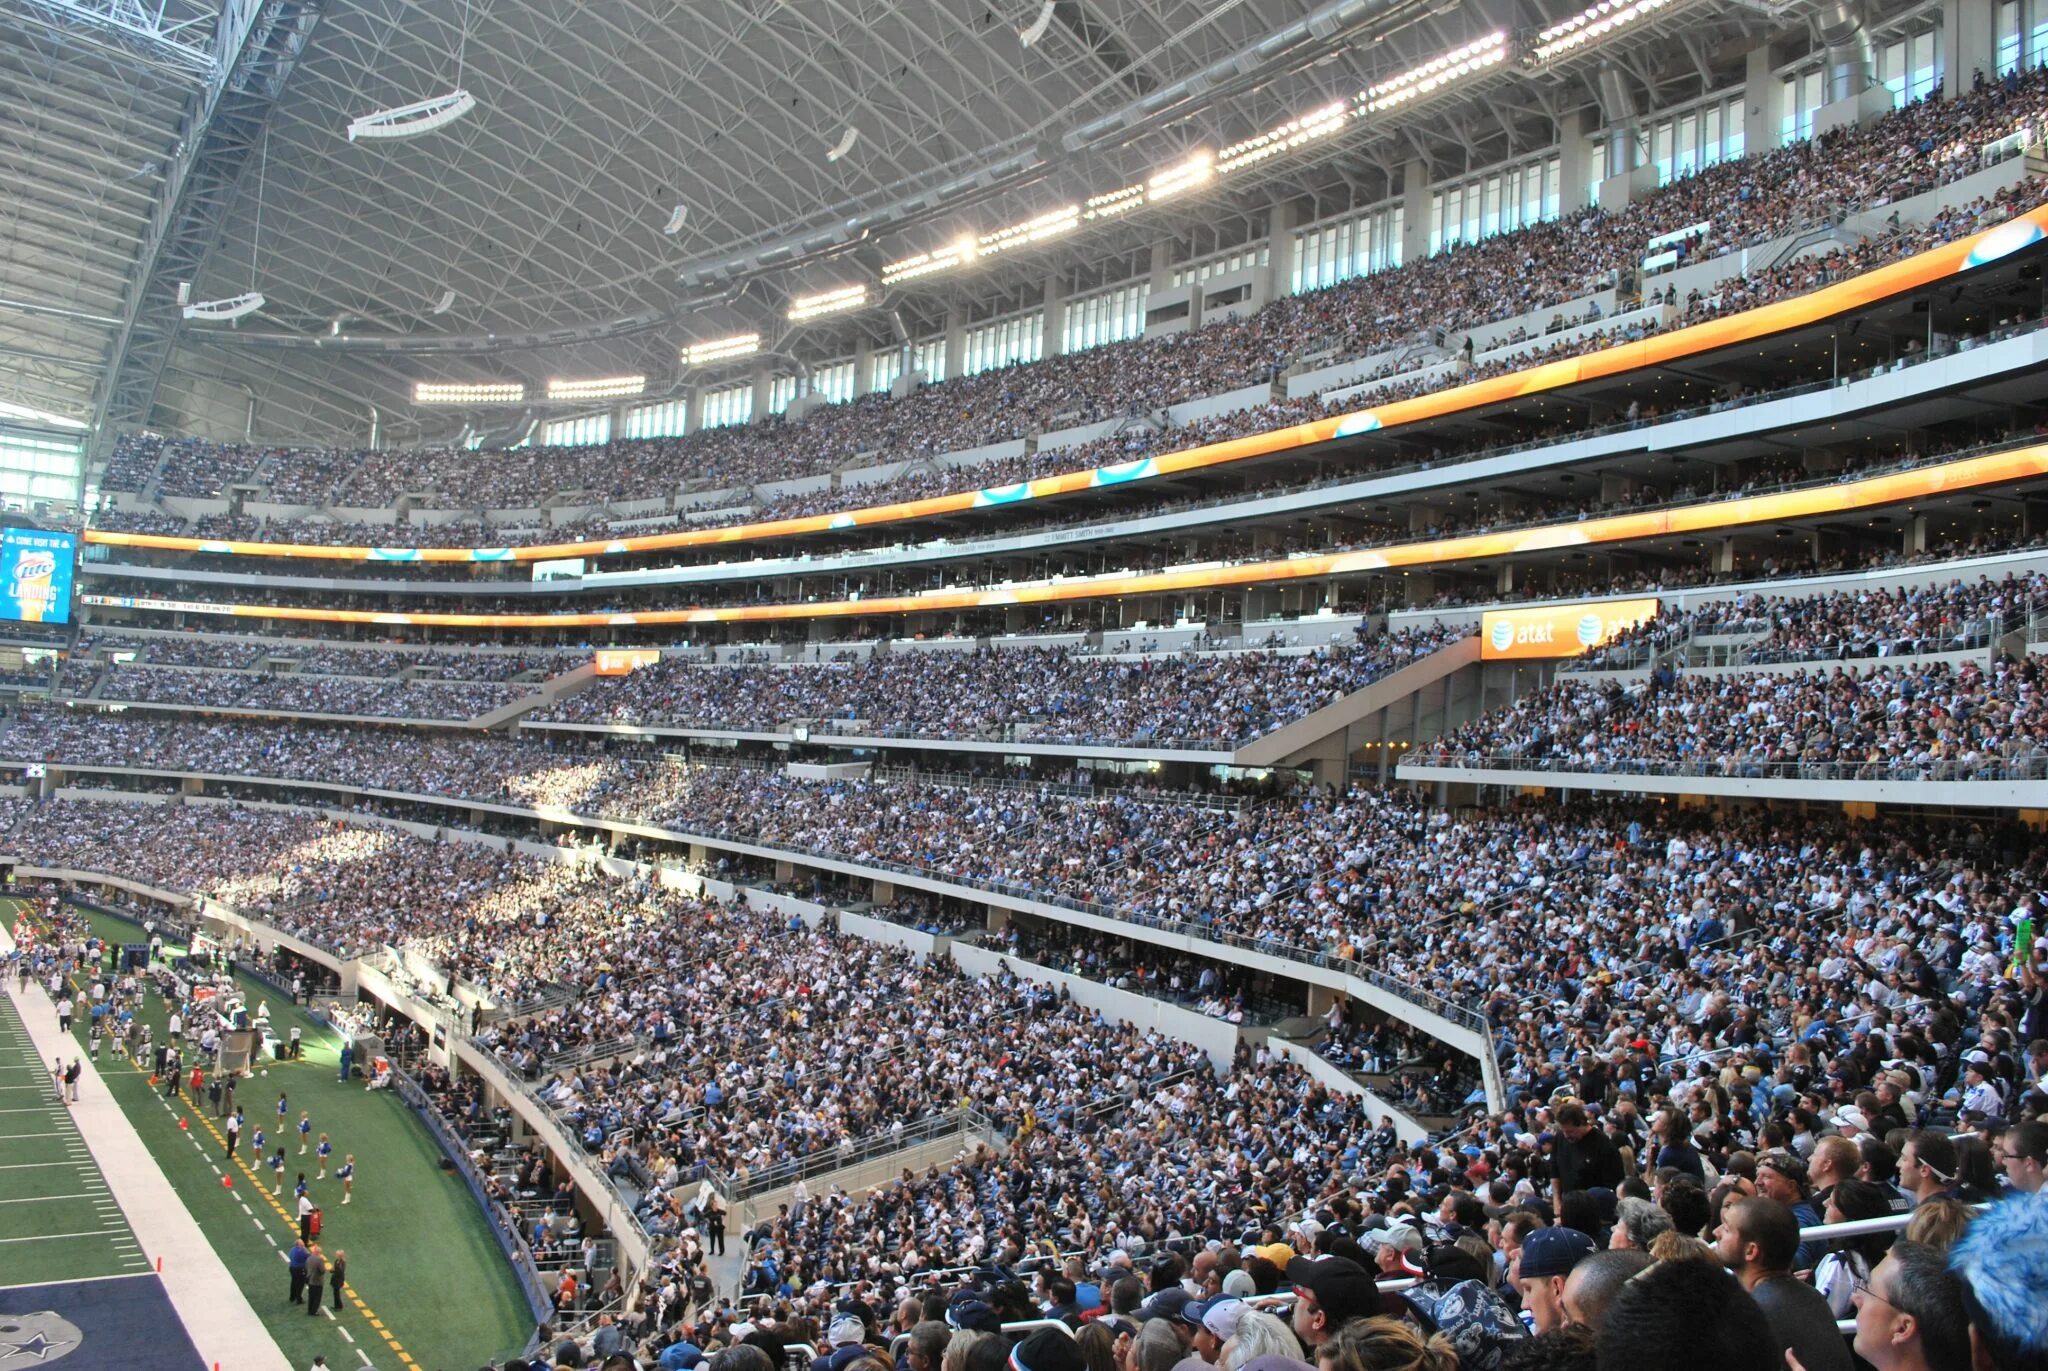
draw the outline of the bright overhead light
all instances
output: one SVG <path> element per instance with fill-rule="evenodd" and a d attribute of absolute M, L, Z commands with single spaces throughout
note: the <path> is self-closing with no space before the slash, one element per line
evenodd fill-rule
<path fill-rule="evenodd" d="M 992 255 L 1061 235 L 1078 226 L 1081 211 L 1079 205 L 1068 205 L 1054 211 L 978 236 L 976 248 L 978 255 Z"/>
<path fill-rule="evenodd" d="M 849 125 L 836 144 L 827 151 L 826 158 L 828 162 L 836 162 L 846 156 L 853 148 L 858 141 L 860 134 L 858 128 Z"/>
<path fill-rule="evenodd" d="M 1507 33 L 1498 30 L 1369 87 L 1359 98 L 1361 108 L 1368 112 L 1379 112 L 1394 108 L 1502 62 L 1507 54 Z"/>
<path fill-rule="evenodd" d="M 1021 45 L 1028 49 L 1040 40 L 1048 30 L 1055 16 L 1056 0 L 1043 0 L 1040 11 L 1031 24 L 1018 33 Z"/>
<path fill-rule="evenodd" d="M 868 302 L 868 288 L 864 285 L 852 285 L 820 293 L 793 297 L 786 317 L 792 322 L 800 322 L 819 317 L 858 309 Z"/>
<path fill-rule="evenodd" d="M 590 400 L 620 398 L 640 395 L 646 390 L 647 380 L 646 375 L 633 375 L 590 379 L 550 379 L 547 384 L 547 397 L 551 400 Z"/>
<path fill-rule="evenodd" d="M 1104 219 L 1117 216 L 1140 207 L 1145 201 L 1145 188 L 1143 184 L 1134 184 L 1109 192 L 1090 197 L 1084 203 L 1084 218 L 1091 220 Z"/>
<path fill-rule="evenodd" d="M 749 333 L 712 341 L 687 345 L 681 356 L 689 366 L 702 366 L 713 362 L 745 356 L 758 351 L 760 340 L 759 333 Z"/>
<path fill-rule="evenodd" d="M 361 139 L 398 139 L 412 137 L 436 130 L 460 118 L 476 107 L 476 98 L 464 89 L 399 107 L 378 111 L 356 118 L 347 126 L 347 137 L 352 142 Z"/>
<path fill-rule="evenodd" d="M 436 316 L 444 314 L 450 310 L 457 299 L 457 292 L 452 289 L 446 289 L 442 294 L 430 313 Z"/>
<path fill-rule="evenodd" d="M 1157 174 L 1147 183 L 1146 194 L 1148 203 L 1157 203 L 1200 186 L 1211 179 L 1214 169 L 1214 155 L 1203 151 Z"/>
<path fill-rule="evenodd" d="M 244 317 L 262 308 L 266 302 L 261 292 L 251 291 L 236 296 L 218 300 L 188 303 L 182 305 L 182 317 L 187 320 L 228 321 Z"/>
<path fill-rule="evenodd" d="M 425 405 L 462 405 L 515 404 L 525 399 L 525 386 L 520 383 L 437 383 L 419 382 L 414 385 L 413 403 Z"/>
<path fill-rule="evenodd" d="M 1636 0 L 1632 3 L 1616 3 L 1612 0 L 1602 0 L 1568 19 L 1539 31 L 1537 44 L 1530 52 L 1531 61 L 1542 63 L 1585 46 L 1667 5 L 1671 0 Z"/>
<path fill-rule="evenodd" d="M 976 241 L 972 236 L 945 247 L 912 256 L 886 265 L 881 274 L 884 285 L 892 285 L 951 269 L 972 261 L 976 255 Z"/>
<path fill-rule="evenodd" d="M 1225 174 L 1295 149 L 1307 143 L 1340 131 L 1349 118 L 1349 111 L 1344 102 L 1339 101 L 1282 124 L 1264 133 L 1225 148 L 1216 158 L 1214 169 L 1217 174 Z"/>
<path fill-rule="evenodd" d="M 664 235 L 673 236 L 681 230 L 687 218 L 688 212 L 688 205 L 679 202 L 674 208 L 662 231 Z"/>

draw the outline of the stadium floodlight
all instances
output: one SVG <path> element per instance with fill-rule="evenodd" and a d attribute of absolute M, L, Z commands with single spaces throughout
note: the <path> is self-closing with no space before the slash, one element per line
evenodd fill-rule
<path fill-rule="evenodd" d="M 239 295 L 218 300 L 186 303 L 182 305 L 182 317 L 187 320 L 217 321 L 231 321 L 253 313 L 262 308 L 266 302 L 262 292 L 250 291 Z"/>
<path fill-rule="evenodd" d="M 415 382 L 413 394 L 414 403 L 422 405 L 481 405 L 522 403 L 525 398 L 525 386 L 521 383 L 443 383 Z"/>
<path fill-rule="evenodd" d="M 786 315 L 790 322 L 799 322 L 861 308 L 868 302 L 868 287 L 858 284 L 809 295 L 793 297 Z"/>
<path fill-rule="evenodd" d="M 446 289 L 431 311 L 432 315 L 438 316 L 446 313 L 451 309 L 457 298 L 457 292 L 452 289 Z"/>
<path fill-rule="evenodd" d="M 1157 203 L 1203 185 L 1211 179 L 1214 169 L 1214 159 L 1212 154 L 1203 151 L 1157 174 L 1146 185 L 1146 196 L 1148 203 Z"/>
<path fill-rule="evenodd" d="M 977 239 L 970 235 L 944 247 L 886 264 L 881 273 L 883 283 L 890 286 L 961 266 L 974 260 L 977 255 Z"/>
<path fill-rule="evenodd" d="M 979 236 L 977 242 L 977 255 L 993 255 L 1061 235 L 1076 228 L 1080 221 L 1080 205 L 1070 205 Z"/>
<path fill-rule="evenodd" d="M 662 231 L 664 235 L 673 236 L 680 232 L 688 216 L 688 205 L 679 202 L 674 208 Z"/>
<path fill-rule="evenodd" d="M 1539 32 L 1536 46 L 1530 51 L 1530 60 L 1536 63 L 1546 62 L 1592 43 L 1619 29 L 1664 7 L 1671 0 L 1636 0 L 1632 3 L 1615 3 L 1611 0 L 1602 0 L 1578 13 Z"/>
<path fill-rule="evenodd" d="M 1037 43 L 1048 30 L 1055 16 L 1056 0 L 1043 0 L 1039 13 L 1030 25 L 1018 32 L 1019 39 L 1022 46 L 1028 49 Z"/>
<path fill-rule="evenodd" d="M 1349 108 L 1340 100 L 1282 124 L 1268 131 L 1225 148 L 1216 158 L 1214 171 L 1221 175 L 1264 161 L 1341 130 L 1350 117 Z"/>
<path fill-rule="evenodd" d="M 458 89 L 445 94 L 406 105 L 378 111 L 356 118 L 347 126 L 347 138 L 352 142 L 362 139 L 396 139 L 412 137 L 436 130 L 462 117 L 476 107 L 476 98 L 466 90 Z"/>
<path fill-rule="evenodd" d="M 858 128 L 849 125 L 836 144 L 827 151 L 826 158 L 828 162 L 836 162 L 846 156 L 853 148 L 858 141 L 860 134 Z"/>
<path fill-rule="evenodd" d="M 1506 59 L 1508 35 L 1504 30 L 1498 30 L 1371 86 L 1358 97 L 1361 109 L 1366 112 L 1379 112 L 1394 108 L 1498 64 Z"/>
<path fill-rule="evenodd" d="M 682 354 L 684 362 L 693 367 L 745 356 L 759 351 L 760 335 L 754 332 L 686 346 Z"/>
<path fill-rule="evenodd" d="M 1090 220 L 1105 219 L 1118 216 L 1140 207 L 1145 203 L 1145 185 L 1134 184 L 1088 198 L 1084 203 L 1083 218 Z"/>
<path fill-rule="evenodd" d="M 648 379 L 644 374 L 603 378 L 573 379 L 551 378 L 547 384 L 547 398 L 551 400 L 596 400 L 631 397 L 644 394 Z"/>

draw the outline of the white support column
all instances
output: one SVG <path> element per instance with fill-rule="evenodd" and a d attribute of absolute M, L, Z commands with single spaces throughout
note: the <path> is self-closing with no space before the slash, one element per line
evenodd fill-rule
<path fill-rule="evenodd" d="M 1592 109 L 1577 109 L 1567 115 L 1558 127 L 1560 195 L 1560 216 L 1567 216 L 1589 204 L 1588 192 L 1593 180 L 1596 160 L 1601 154 L 1592 137 L 1595 122 Z"/>
<path fill-rule="evenodd" d="M 1953 99 L 1970 92 L 1976 75 L 1981 72 L 1986 82 L 1996 80 L 1996 0 L 1944 0 L 1939 31 L 1940 59 L 1947 98 Z"/>
<path fill-rule="evenodd" d="M 1427 258 L 1429 252 L 1430 230 L 1431 181 L 1427 165 L 1419 159 L 1412 159 L 1404 164 L 1403 175 L 1402 262 L 1420 262 Z"/>
<path fill-rule="evenodd" d="M 1772 70 L 1769 45 L 1763 44 L 1747 53 L 1743 111 L 1744 148 L 1747 155 L 1755 156 L 1777 146 L 1777 132 L 1782 119 L 1783 85 Z"/>
<path fill-rule="evenodd" d="M 1293 277 L 1296 246 L 1295 239 L 1296 218 L 1294 205 L 1290 202 L 1274 203 L 1269 212 L 1269 266 L 1271 273 L 1271 286 L 1269 298 L 1279 298 L 1287 293 Z"/>
<path fill-rule="evenodd" d="M 962 373 L 965 361 L 965 341 L 966 325 L 964 311 L 957 306 L 948 310 L 945 337 L 945 380 L 957 379 Z"/>
<path fill-rule="evenodd" d="M 1063 281 L 1056 273 L 1047 277 L 1043 289 L 1043 304 L 1041 312 L 1041 333 L 1040 356 L 1047 359 L 1059 354 L 1063 337 L 1066 309 L 1066 293 Z"/>

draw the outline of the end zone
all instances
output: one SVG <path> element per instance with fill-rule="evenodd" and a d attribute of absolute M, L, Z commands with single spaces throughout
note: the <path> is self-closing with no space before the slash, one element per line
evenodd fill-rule
<path fill-rule="evenodd" d="M 208 1371 L 156 1274 L 151 1272 L 0 1289 L 0 1371 L 20 1371 L 29 1367 L 59 1366 L 62 1371 L 111 1371 L 146 1366 L 167 1371 Z"/>

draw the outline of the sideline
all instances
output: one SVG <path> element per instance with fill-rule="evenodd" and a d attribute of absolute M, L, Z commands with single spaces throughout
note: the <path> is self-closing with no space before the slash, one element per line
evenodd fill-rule
<path fill-rule="evenodd" d="M 13 977 L 4 977 L 4 992 L 13 998 L 40 1061 L 62 1055 L 81 1059 L 80 1100 L 70 1108 L 94 1160 L 147 1255 L 163 1260 L 162 1285 L 204 1361 L 238 1371 L 294 1371 L 210 1244 L 75 1038 L 58 1032 L 54 1007 L 42 986 L 32 983 L 25 993 L 17 991 Z M 0 919 L 0 956 L 14 951 L 14 940 Z"/>

